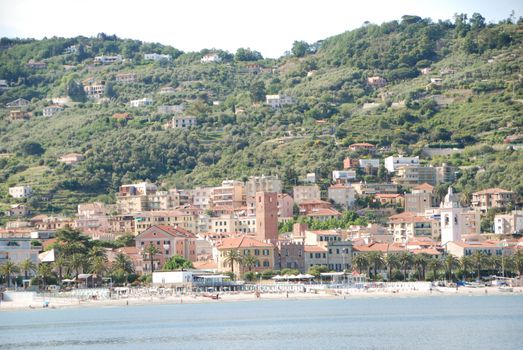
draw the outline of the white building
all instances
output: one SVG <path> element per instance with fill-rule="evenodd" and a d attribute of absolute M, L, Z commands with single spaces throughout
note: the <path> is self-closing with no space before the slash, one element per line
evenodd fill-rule
<path fill-rule="evenodd" d="M 378 159 L 359 159 L 359 167 L 362 168 L 368 168 L 366 167 L 375 168 L 379 168 L 380 164 L 380 160 Z"/>
<path fill-rule="evenodd" d="M 461 207 L 458 200 L 458 196 L 453 193 L 452 187 L 448 187 L 448 192 L 441 204 L 440 213 L 441 241 L 443 245 L 449 242 L 456 241 L 460 241 L 462 232 L 464 229 L 464 224 L 460 217 L 463 212 L 464 208 Z"/>
<path fill-rule="evenodd" d="M 499 214 L 495 216 L 494 221 L 494 232 L 497 234 L 512 234 L 523 230 L 523 211 L 513 211 L 509 214 Z"/>
<path fill-rule="evenodd" d="M 418 156 L 414 157 L 405 157 L 402 155 L 400 155 L 396 157 L 392 156 L 385 158 L 385 167 L 390 173 L 395 172 L 398 168 L 408 166 L 419 166 L 419 158 Z"/>
<path fill-rule="evenodd" d="M 32 188 L 29 186 L 15 186 L 9 188 L 9 195 L 10 195 L 15 198 L 25 198 L 31 196 L 32 192 Z"/>
<path fill-rule="evenodd" d="M 310 183 L 315 183 L 316 181 L 316 174 L 314 173 L 307 173 L 305 178 L 305 182 Z"/>
<path fill-rule="evenodd" d="M 336 170 L 332 172 L 333 181 L 336 182 L 347 182 L 347 181 L 356 179 L 356 171 L 352 170 Z"/>
<path fill-rule="evenodd" d="M 154 101 L 151 99 L 147 98 L 144 98 L 136 100 L 131 100 L 130 102 L 130 106 L 133 107 L 140 107 L 145 106 L 152 105 Z"/>
<path fill-rule="evenodd" d="M 122 60 L 122 56 L 120 55 L 111 56 L 107 56 L 101 55 L 103 56 L 96 56 L 94 59 L 94 61 L 99 63 L 106 64 L 114 63 L 123 61 Z"/>
<path fill-rule="evenodd" d="M 321 194 L 320 189 L 318 185 L 304 185 L 302 186 L 294 186 L 293 190 L 293 194 L 294 202 L 299 205 L 300 203 L 304 201 L 315 200 L 321 200 Z"/>
<path fill-rule="evenodd" d="M 173 116 L 171 120 L 165 124 L 165 128 L 171 129 L 186 129 L 197 125 L 197 120 L 195 116 L 180 115 L 178 116 Z"/>
<path fill-rule="evenodd" d="M 84 90 L 86 94 L 87 98 L 94 99 L 100 98 L 104 96 L 105 92 L 105 85 L 103 84 L 90 84 L 92 85 L 88 85 L 84 86 Z"/>
<path fill-rule="evenodd" d="M 272 107 L 273 108 L 278 108 L 286 105 L 290 105 L 295 104 L 295 102 L 293 98 L 289 96 L 285 95 L 266 95 L 266 104 Z"/>
<path fill-rule="evenodd" d="M 247 197 L 251 197 L 255 196 L 256 192 L 269 192 L 282 193 L 282 181 L 276 176 L 267 176 L 263 175 L 261 176 L 251 176 L 245 184 L 245 191 Z"/>
<path fill-rule="evenodd" d="M 43 110 L 43 116 L 46 117 L 50 117 L 59 112 L 63 111 L 64 108 L 62 106 L 58 105 L 49 105 L 51 106 L 44 107 Z"/>
<path fill-rule="evenodd" d="M 207 54 L 202 57 L 201 62 L 202 63 L 210 63 L 215 62 L 213 63 L 218 63 L 222 61 L 219 55 L 215 53 L 210 53 L 212 54 Z"/>
<path fill-rule="evenodd" d="M 149 54 L 144 54 L 144 58 L 145 60 L 162 61 L 171 61 L 172 59 L 171 55 L 166 54 L 148 53 Z"/>

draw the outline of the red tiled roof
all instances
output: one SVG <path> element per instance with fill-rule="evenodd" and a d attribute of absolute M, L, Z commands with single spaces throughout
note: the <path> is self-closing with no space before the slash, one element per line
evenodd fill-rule
<path fill-rule="evenodd" d="M 507 190 L 499 188 L 489 188 L 491 189 L 487 189 L 473 193 L 473 195 L 494 194 L 505 193 L 514 193 L 514 192 Z"/>
<path fill-rule="evenodd" d="M 238 248 L 259 247 L 272 247 L 272 245 L 268 243 L 262 242 L 250 237 L 244 236 L 243 237 L 227 238 L 223 239 L 218 249 L 231 249 Z"/>
<path fill-rule="evenodd" d="M 353 144 L 352 144 L 348 147 L 375 147 L 375 145 L 374 144 L 366 143 L 355 143 Z"/>
<path fill-rule="evenodd" d="M 216 262 L 212 261 L 197 261 L 192 263 L 195 269 L 216 269 L 218 268 L 218 264 Z"/>
<path fill-rule="evenodd" d="M 383 199 L 390 198 L 400 198 L 404 197 L 400 194 L 395 194 L 381 193 L 377 193 L 376 195 L 375 193 L 375 198 L 385 198 Z"/>
<path fill-rule="evenodd" d="M 313 245 L 304 245 L 304 252 L 308 253 L 321 252 L 326 252 L 327 250 L 327 248 L 321 246 Z"/>
<path fill-rule="evenodd" d="M 308 213 L 306 216 L 310 216 L 314 217 L 319 216 L 341 216 L 341 213 L 333 209 L 327 208 L 322 208 L 320 209 L 314 210 Z"/>
<path fill-rule="evenodd" d="M 414 254 L 420 254 L 424 253 L 430 255 L 441 255 L 442 253 L 437 250 L 433 248 L 425 248 L 423 249 L 419 249 L 409 250 Z"/>
<path fill-rule="evenodd" d="M 385 253 L 390 252 L 397 252 L 406 250 L 402 247 L 396 244 L 382 243 L 374 242 L 367 245 L 365 245 L 353 246 L 353 250 L 360 252 L 366 252 L 377 251 Z"/>
<path fill-rule="evenodd" d="M 421 190 L 423 189 L 432 191 L 434 188 L 435 187 L 427 183 L 424 183 L 414 187 L 413 189 L 417 190 Z"/>

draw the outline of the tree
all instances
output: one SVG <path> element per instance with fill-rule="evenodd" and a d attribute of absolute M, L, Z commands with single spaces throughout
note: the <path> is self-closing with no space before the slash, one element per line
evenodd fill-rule
<path fill-rule="evenodd" d="M 522 276 L 523 274 L 523 252 L 520 250 L 519 250 L 514 254 L 513 259 L 513 265 L 518 274 L 518 276 Z"/>
<path fill-rule="evenodd" d="M 294 41 L 291 51 L 294 56 L 298 57 L 302 57 L 306 55 L 309 51 L 310 50 L 310 46 L 307 42 L 303 41 Z"/>
<path fill-rule="evenodd" d="M 66 93 L 73 101 L 78 102 L 85 102 L 86 98 L 86 96 L 83 84 L 73 79 L 70 79 L 67 84 L 66 89 Z"/>
<path fill-rule="evenodd" d="M 117 96 L 117 94 L 114 88 L 114 84 L 111 82 L 107 82 L 105 86 L 105 97 L 110 98 L 118 97 Z"/>
<path fill-rule="evenodd" d="M 45 151 L 45 150 L 40 143 L 33 141 L 25 141 L 21 146 L 21 151 L 23 154 L 28 156 L 33 155 L 42 155 Z"/>
<path fill-rule="evenodd" d="M 326 266 L 314 265 L 315 266 L 311 266 L 308 271 L 308 274 L 315 276 L 317 278 L 318 278 L 322 275 L 320 274 L 323 273 L 330 271 L 329 270 Z"/>
<path fill-rule="evenodd" d="M 355 265 L 358 272 L 359 273 L 361 274 L 363 270 L 367 267 L 368 263 L 367 259 L 365 255 L 360 253 L 354 256 L 352 261 L 354 265 Z"/>
<path fill-rule="evenodd" d="M 437 280 L 438 272 L 441 266 L 441 261 L 440 263 L 439 259 L 435 258 L 436 259 L 432 259 L 428 262 L 427 267 L 429 269 L 432 271 L 432 277 L 433 275 L 432 281 L 433 281 Z"/>
<path fill-rule="evenodd" d="M 253 50 L 249 48 L 245 49 L 246 48 L 238 48 L 235 55 L 235 60 L 238 61 L 256 61 L 264 59 L 260 52 Z"/>
<path fill-rule="evenodd" d="M 481 269 L 484 264 L 486 261 L 486 255 L 483 251 L 477 250 L 471 255 L 473 265 L 476 269 L 477 275 L 477 280 L 479 281 L 481 273 Z"/>
<path fill-rule="evenodd" d="M 459 262 L 460 266 L 463 276 L 461 277 L 465 280 L 468 273 L 469 269 L 472 265 L 472 263 L 469 256 L 464 256 L 459 259 Z"/>
<path fill-rule="evenodd" d="M 266 93 L 264 81 L 255 81 L 250 87 L 249 91 L 251 95 L 254 102 L 260 102 L 265 100 Z"/>
<path fill-rule="evenodd" d="M 408 251 L 404 251 L 400 253 L 399 257 L 399 261 L 400 265 L 402 268 L 403 269 L 404 281 L 406 281 L 407 277 L 407 270 L 410 266 L 412 262 L 412 257 L 411 253 L 407 252 Z"/>
<path fill-rule="evenodd" d="M 47 285 L 49 278 L 53 275 L 52 268 L 50 263 L 42 263 L 38 265 L 37 275 L 38 279 L 42 282 L 44 290 Z"/>
<path fill-rule="evenodd" d="M 427 254 L 423 253 L 419 254 L 414 255 L 414 257 L 413 261 L 418 270 L 418 276 L 419 280 L 424 280 L 425 278 L 425 272 L 429 257 Z"/>
<path fill-rule="evenodd" d="M 450 254 L 449 254 L 445 257 L 444 262 L 444 263 L 447 279 L 447 280 L 452 281 L 452 272 L 454 268 L 455 267 L 459 265 L 459 261 L 458 260 L 454 255 Z"/>
<path fill-rule="evenodd" d="M 476 31 L 485 28 L 486 24 L 485 22 L 485 18 L 480 14 L 478 13 L 474 13 L 471 17 L 469 22 L 473 31 Z"/>
<path fill-rule="evenodd" d="M 149 259 L 151 268 L 151 273 L 155 272 L 154 271 L 154 256 L 159 253 L 159 249 L 150 242 L 149 246 L 146 249 L 147 254 L 149 255 Z"/>
<path fill-rule="evenodd" d="M 75 273 L 75 277 L 77 281 L 78 277 L 78 276 L 83 268 L 86 261 L 84 254 L 76 253 L 71 256 L 71 257 L 68 261 L 68 267 L 71 271 Z"/>
<path fill-rule="evenodd" d="M 29 273 L 34 272 L 36 269 L 36 264 L 30 259 L 26 259 L 20 263 L 20 267 L 21 269 L 24 273 L 24 278 L 27 279 L 28 279 L 29 275 Z"/>
<path fill-rule="evenodd" d="M 129 274 L 134 272 L 134 268 L 132 263 L 128 256 L 122 253 L 118 253 L 115 258 L 114 263 L 113 261 L 112 268 L 115 270 L 120 271 L 126 274 Z"/>
<path fill-rule="evenodd" d="M 192 262 L 179 255 L 177 255 L 172 257 L 164 264 L 163 269 L 171 271 L 176 270 L 182 270 L 186 269 L 193 268 L 193 266 Z"/>
<path fill-rule="evenodd" d="M 371 265 L 373 269 L 373 278 L 376 279 L 378 270 L 383 263 L 383 257 L 381 252 L 377 251 L 372 251 L 367 254 L 368 263 L 370 267 Z"/>
<path fill-rule="evenodd" d="M 231 267 L 231 271 L 234 275 L 234 264 L 236 263 L 240 263 L 242 259 L 241 255 L 240 255 L 238 250 L 231 249 L 226 252 L 224 261 L 226 265 L 230 265 Z"/>
<path fill-rule="evenodd" d="M 90 272 L 96 275 L 97 276 L 103 276 L 104 274 L 107 270 L 107 260 L 100 256 L 96 256 L 90 259 Z"/>
<path fill-rule="evenodd" d="M 397 254 L 395 253 L 389 253 L 384 257 L 384 262 L 388 270 L 388 281 L 391 281 L 392 277 L 392 270 L 395 268 L 399 267 L 399 258 Z"/>
<path fill-rule="evenodd" d="M 257 262 L 258 264 L 258 259 L 253 255 L 247 255 L 242 258 L 241 264 L 246 267 L 248 268 L 249 272 L 251 271 L 252 267 L 256 266 Z"/>
<path fill-rule="evenodd" d="M 11 280 L 11 275 L 15 274 L 15 273 L 19 272 L 19 268 L 17 267 L 15 263 L 8 259 L 4 264 L 0 265 L 0 274 L 4 277 L 7 282 L 7 286 L 9 289 Z"/>

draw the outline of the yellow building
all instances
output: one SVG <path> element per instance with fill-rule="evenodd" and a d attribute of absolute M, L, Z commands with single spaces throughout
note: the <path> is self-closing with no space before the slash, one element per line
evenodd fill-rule
<path fill-rule="evenodd" d="M 275 249 L 273 245 L 259 241 L 253 238 L 246 236 L 241 237 L 227 238 L 223 239 L 221 243 L 218 247 L 218 269 L 221 271 L 234 271 L 235 274 L 241 276 L 246 272 L 250 271 L 257 272 L 264 270 L 270 270 L 274 268 L 275 255 L 274 254 Z M 247 266 L 239 261 L 235 261 L 233 265 L 227 258 L 231 251 L 236 251 L 240 259 L 247 256 L 254 256 L 256 259 L 253 266 Z"/>

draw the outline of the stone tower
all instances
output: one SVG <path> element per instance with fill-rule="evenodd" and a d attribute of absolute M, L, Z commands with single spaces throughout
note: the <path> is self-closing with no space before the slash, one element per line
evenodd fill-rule
<path fill-rule="evenodd" d="M 445 244 L 450 241 L 459 241 L 464 228 L 461 215 L 463 210 L 459 203 L 457 195 L 453 193 L 452 187 L 448 187 L 448 192 L 440 206 L 441 219 L 441 243 Z"/>
<path fill-rule="evenodd" d="M 277 193 L 273 192 L 256 192 L 255 198 L 256 204 L 256 239 L 274 244 L 278 241 L 278 210 Z"/>

